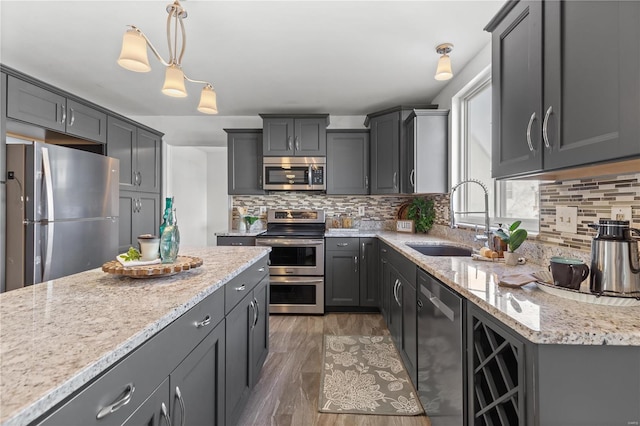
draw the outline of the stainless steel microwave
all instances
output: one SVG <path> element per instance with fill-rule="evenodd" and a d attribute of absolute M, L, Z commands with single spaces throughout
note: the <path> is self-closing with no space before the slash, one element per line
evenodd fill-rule
<path fill-rule="evenodd" d="M 263 157 L 263 188 L 266 190 L 286 190 L 291 191 L 316 190 L 326 190 L 326 157 Z"/>

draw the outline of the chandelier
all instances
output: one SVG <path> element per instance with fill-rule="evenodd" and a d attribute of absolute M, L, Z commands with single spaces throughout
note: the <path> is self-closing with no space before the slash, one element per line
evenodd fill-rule
<path fill-rule="evenodd" d="M 169 60 L 165 61 L 143 32 L 137 27 L 133 25 L 128 25 L 128 29 L 124 34 L 121 52 L 117 62 L 121 66 L 126 69 L 137 72 L 147 72 L 151 70 L 148 59 L 147 50 L 147 45 L 158 60 L 166 67 L 164 84 L 162 90 L 165 95 L 176 97 L 186 97 L 187 93 L 184 81 L 204 85 L 197 110 L 206 114 L 218 114 L 216 94 L 211 83 L 204 81 L 191 79 L 185 75 L 182 69 L 182 60 L 186 45 L 186 35 L 183 20 L 187 17 L 187 13 L 177 0 L 172 4 L 167 5 L 166 9 L 168 13 L 167 24 L 167 39 L 169 50 Z"/>

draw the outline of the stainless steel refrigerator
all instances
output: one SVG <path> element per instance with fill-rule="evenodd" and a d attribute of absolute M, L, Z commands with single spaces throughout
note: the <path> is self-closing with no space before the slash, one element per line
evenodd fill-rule
<path fill-rule="evenodd" d="M 19 140 L 7 138 L 7 159 L 6 204 L 7 208 L 6 261 L 6 286 L 7 290 L 58 278 L 101 266 L 104 262 L 116 258 L 118 245 L 119 183 L 119 160 L 71 148 L 37 142 L 25 143 Z"/>

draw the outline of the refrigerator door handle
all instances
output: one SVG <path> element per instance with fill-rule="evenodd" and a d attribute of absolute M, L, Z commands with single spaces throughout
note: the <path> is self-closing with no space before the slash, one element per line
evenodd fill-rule
<path fill-rule="evenodd" d="M 41 266 L 42 270 L 42 281 L 47 281 L 49 278 L 51 267 L 51 262 L 53 250 L 54 234 L 54 206 L 53 191 L 51 167 L 48 150 L 48 149 L 42 146 L 42 165 L 43 169 L 46 194 L 47 216 L 46 220 L 47 232 L 47 238 L 46 247 Z"/>

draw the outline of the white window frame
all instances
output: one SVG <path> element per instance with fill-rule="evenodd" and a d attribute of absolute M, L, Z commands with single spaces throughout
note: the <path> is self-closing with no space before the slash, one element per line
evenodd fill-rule
<path fill-rule="evenodd" d="M 474 78 L 457 93 L 452 98 L 452 115 L 451 178 L 452 186 L 460 182 L 475 177 L 467 175 L 468 157 L 462 153 L 466 152 L 467 143 L 466 134 L 467 108 L 466 100 L 470 98 L 491 84 L 491 66 L 487 66 Z M 503 196 L 506 191 L 506 181 L 492 179 L 491 182 L 484 182 L 489 192 L 489 219 L 491 228 L 497 228 L 497 223 L 506 226 L 515 220 L 500 215 L 504 210 L 506 201 Z M 456 191 L 453 203 L 454 211 L 468 211 L 467 203 L 469 191 L 483 191 L 477 184 L 466 184 L 459 187 Z M 455 221 L 457 225 L 474 227 L 485 225 L 485 217 L 481 214 L 468 214 L 464 215 L 456 215 Z M 522 219 L 522 226 L 532 234 L 537 234 L 539 230 L 539 219 Z"/>

